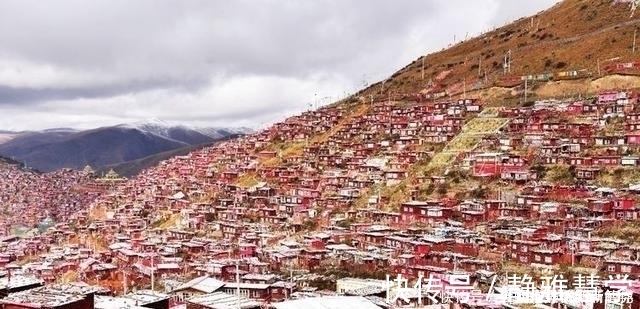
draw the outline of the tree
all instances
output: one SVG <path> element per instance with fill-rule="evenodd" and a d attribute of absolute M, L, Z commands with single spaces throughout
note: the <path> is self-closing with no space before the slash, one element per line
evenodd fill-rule
<path fill-rule="evenodd" d="M 437 189 L 437 193 L 442 196 L 442 195 L 446 195 L 449 189 L 449 187 L 448 183 L 444 182 L 439 185 Z"/>
<path fill-rule="evenodd" d="M 325 277 L 321 277 L 323 278 L 319 278 L 308 281 L 308 285 L 314 287 L 316 287 L 320 290 L 334 290 L 336 286 L 336 281 Z"/>
<path fill-rule="evenodd" d="M 420 189 L 420 193 L 421 197 L 426 198 L 432 194 L 435 190 L 435 186 L 431 183 L 429 185 L 424 188 Z"/>
<path fill-rule="evenodd" d="M 472 198 L 479 199 L 485 199 L 487 195 L 487 188 L 483 186 L 479 187 L 477 187 L 473 189 L 470 193 L 470 195 Z"/>
<path fill-rule="evenodd" d="M 303 229 L 308 230 L 314 230 L 318 228 L 318 221 L 313 219 L 305 219 L 303 223 L 302 224 Z"/>
<path fill-rule="evenodd" d="M 541 179 L 545 177 L 547 170 L 547 169 L 545 166 L 538 162 L 531 168 L 535 171 L 537 178 L 537 179 Z"/>
<path fill-rule="evenodd" d="M 336 225 L 343 228 L 347 229 L 350 228 L 351 224 L 353 223 L 351 219 L 344 219 L 346 220 L 342 220 L 338 221 Z"/>

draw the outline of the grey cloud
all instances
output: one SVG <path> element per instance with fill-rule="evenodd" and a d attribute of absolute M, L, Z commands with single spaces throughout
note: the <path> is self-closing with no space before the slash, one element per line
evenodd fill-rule
<path fill-rule="evenodd" d="M 453 34 L 460 38 L 550 6 L 555 1 L 463 0 L 438 1 L 434 0 L 362 1 L 327 0 L 311 1 L 242 0 L 234 1 L 129 1 L 75 0 L 55 1 L 9 1 L 0 1 L 0 93 L 0 116 L 3 106 L 14 113 L 12 118 L 0 117 L 0 126 L 27 128 L 51 123 L 27 119 L 38 117 L 37 110 L 46 110 L 59 116 L 60 126 L 105 124 L 137 117 L 167 117 L 186 122 L 210 120 L 216 124 L 259 121 L 265 119 L 267 111 L 298 111 L 316 91 L 322 96 L 337 97 L 362 85 L 362 75 L 370 83 L 383 78 L 421 55 L 441 48 L 452 42 Z M 77 118 L 82 113 L 95 121 Z M 131 111 L 122 112 L 124 101 Z M 23 106 L 17 109 L 6 105 Z"/>
<path fill-rule="evenodd" d="M 134 93 L 139 91 L 159 89 L 171 89 L 177 92 L 194 91 L 205 85 L 204 81 L 194 81 L 187 83 L 181 85 L 172 80 L 147 80 L 143 81 L 134 81 L 119 85 L 87 87 L 67 88 L 58 89 L 54 88 L 20 88 L 0 85 L 0 105 L 18 105 L 27 108 L 32 108 L 27 105 L 36 105 L 41 102 L 53 100 L 72 100 L 80 98 L 94 98 L 109 97 L 125 93 Z"/>

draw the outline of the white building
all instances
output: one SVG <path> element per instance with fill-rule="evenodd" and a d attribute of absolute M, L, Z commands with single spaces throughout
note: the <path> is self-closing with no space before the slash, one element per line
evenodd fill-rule
<path fill-rule="evenodd" d="M 341 294 L 350 291 L 372 286 L 378 287 L 382 287 L 387 288 L 388 284 L 386 280 L 369 279 L 351 278 L 344 278 L 336 280 L 336 292 Z"/>

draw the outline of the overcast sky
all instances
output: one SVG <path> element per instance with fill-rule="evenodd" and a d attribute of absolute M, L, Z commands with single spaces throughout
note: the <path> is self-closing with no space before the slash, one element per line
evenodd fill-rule
<path fill-rule="evenodd" d="M 14 1 L 0 1 L 0 129 L 29 130 L 57 127 L 89 128 L 154 118 L 172 122 L 201 126 L 262 126 L 302 111 L 311 103 L 326 104 L 369 83 L 382 79 L 424 54 L 442 49 L 457 39 L 474 35 L 552 6 L 555 0 L 365 0 L 272 0 L 150 1 L 140 0 Z"/>

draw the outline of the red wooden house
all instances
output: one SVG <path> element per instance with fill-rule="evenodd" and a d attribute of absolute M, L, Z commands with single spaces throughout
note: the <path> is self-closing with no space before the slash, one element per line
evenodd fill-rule
<path fill-rule="evenodd" d="M 612 200 L 608 200 L 592 198 L 588 198 L 587 201 L 587 206 L 592 216 L 597 217 L 602 217 L 611 218 L 613 213 L 613 209 L 614 201 Z"/>
<path fill-rule="evenodd" d="M 620 274 L 636 274 L 640 273 L 640 261 L 625 260 L 619 259 L 606 259 L 604 265 L 605 263 L 605 271 L 610 275 L 614 276 Z"/>
<path fill-rule="evenodd" d="M 428 223 L 432 224 L 436 222 L 441 222 L 452 217 L 452 209 L 447 207 L 442 207 L 442 204 L 438 201 L 431 201 L 427 202 L 421 201 L 410 201 L 402 204 L 400 212 L 400 220 L 403 222 L 411 222 L 409 223 L 417 222 Z"/>
<path fill-rule="evenodd" d="M 633 199 L 629 198 L 617 198 L 613 204 L 613 217 L 618 220 L 634 220 L 638 219 L 638 211 L 635 206 Z"/>
<path fill-rule="evenodd" d="M 512 240 L 510 247 L 510 258 L 515 261 L 521 263 L 528 264 L 534 262 L 534 257 L 533 250 L 538 248 L 542 242 L 523 240 Z"/>

